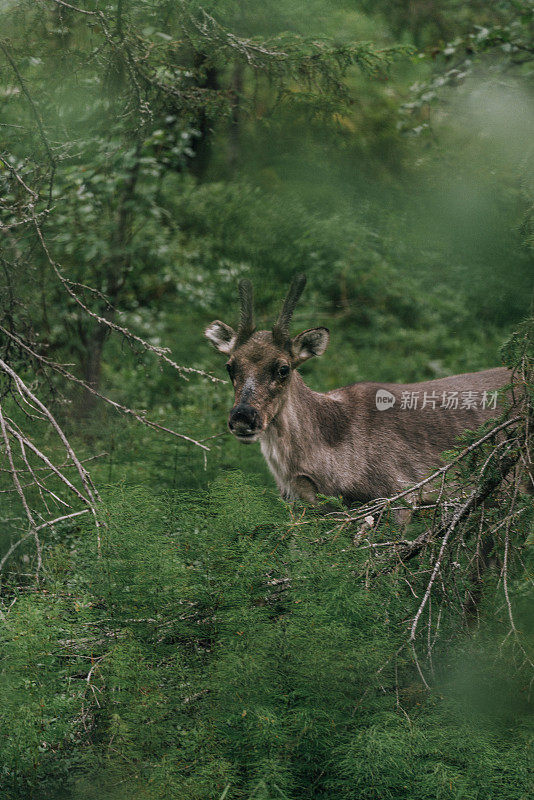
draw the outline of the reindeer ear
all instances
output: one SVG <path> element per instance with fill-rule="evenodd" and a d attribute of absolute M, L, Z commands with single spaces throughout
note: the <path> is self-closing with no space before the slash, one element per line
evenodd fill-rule
<path fill-rule="evenodd" d="M 236 332 L 229 326 L 219 320 L 215 320 L 205 329 L 204 334 L 208 340 L 212 343 L 217 350 L 225 354 L 229 354 L 232 350 L 236 342 L 237 336 Z"/>
<path fill-rule="evenodd" d="M 329 331 L 325 326 L 307 330 L 294 337 L 291 343 L 291 350 L 295 366 L 299 365 L 311 357 L 322 355 L 328 346 L 329 340 Z"/>

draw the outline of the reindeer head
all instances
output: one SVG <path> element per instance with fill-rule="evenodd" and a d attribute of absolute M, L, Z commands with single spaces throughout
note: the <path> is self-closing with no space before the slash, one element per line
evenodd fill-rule
<path fill-rule="evenodd" d="M 253 308 L 253 291 L 251 281 L 243 280 L 238 284 L 241 306 L 240 321 L 237 331 L 219 320 L 212 322 L 205 331 L 206 336 L 218 350 L 228 356 L 226 367 L 235 390 L 235 400 L 229 416 L 228 425 L 231 432 L 241 441 L 249 443 L 257 440 L 259 436 L 281 410 L 288 395 L 293 371 L 310 357 L 323 354 L 328 344 L 330 331 L 323 327 L 306 330 L 292 339 L 289 334 L 289 327 L 294 310 L 306 283 L 305 275 L 297 275 L 293 280 L 278 318 L 271 331 L 255 331 Z"/>

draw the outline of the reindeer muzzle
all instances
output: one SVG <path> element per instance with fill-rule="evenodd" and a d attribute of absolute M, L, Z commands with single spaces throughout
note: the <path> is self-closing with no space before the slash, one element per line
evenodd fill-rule
<path fill-rule="evenodd" d="M 240 403 L 231 410 L 228 423 L 228 427 L 233 434 L 243 442 L 253 441 L 261 430 L 261 419 L 257 410 L 251 405 Z"/>

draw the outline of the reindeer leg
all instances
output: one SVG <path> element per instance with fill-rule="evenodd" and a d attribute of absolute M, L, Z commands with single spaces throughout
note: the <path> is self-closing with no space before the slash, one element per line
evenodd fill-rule
<path fill-rule="evenodd" d="M 410 509 L 406 508 L 394 508 L 393 511 L 393 516 L 396 524 L 400 529 L 404 533 L 405 533 L 412 518 L 413 513 Z"/>
<path fill-rule="evenodd" d="M 307 476 L 302 474 L 295 477 L 291 484 L 293 495 L 320 514 L 324 514 L 339 510 L 339 505 L 324 501 L 319 504 L 317 499 L 318 495 L 318 489 L 314 481 Z"/>
<path fill-rule="evenodd" d="M 317 505 L 317 496 L 318 492 L 315 484 L 311 479 L 304 475 L 298 475 L 292 482 L 292 488 L 294 495 L 307 504 L 313 505 Z"/>

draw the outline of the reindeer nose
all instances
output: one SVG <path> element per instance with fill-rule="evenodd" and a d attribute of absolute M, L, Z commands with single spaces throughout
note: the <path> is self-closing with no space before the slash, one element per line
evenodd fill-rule
<path fill-rule="evenodd" d="M 244 404 L 239 404 L 232 409 L 228 423 L 230 430 L 239 433 L 251 433 L 257 430 L 261 424 L 260 416 L 257 410 L 252 406 Z"/>

